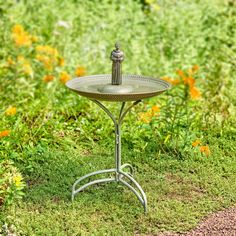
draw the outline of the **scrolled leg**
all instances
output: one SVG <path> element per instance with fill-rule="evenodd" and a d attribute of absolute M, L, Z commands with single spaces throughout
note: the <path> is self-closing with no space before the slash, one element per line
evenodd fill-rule
<path fill-rule="evenodd" d="M 127 173 L 132 177 L 133 177 L 134 173 L 134 167 L 130 164 L 126 163 L 122 165 L 121 166 L 121 170 Z M 129 172 L 123 170 L 127 168 L 128 168 L 129 170 Z"/>
<path fill-rule="evenodd" d="M 83 176 L 77 180 L 75 182 L 72 187 L 72 200 L 74 200 L 75 195 L 79 192 L 92 185 L 100 183 L 111 182 L 116 181 L 115 177 L 111 178 L 105 178 L 92 181 L 88 182 L 88 183 L 81 186 L 80 188 L 76 189 L 77 185 L 84 180 L 92 176 L 100 174 L 109 173 L 115 173 L 116 171 L 116 169 L 104 169 L 106 170 L 101 170 L 93 172 Z"/>
<path fill-rule="evenodd" d="M 121 182 L 125 186 L 129 188 L 137 197 L 143 206 L 145 214 L 147 211 L 147 200 L 146 195 L 141 187 L 135 179 L 133 178 L 134 170 L 133 166 L 129 164 L 125 164 L 121 165 L 121 126 L 126 115 L 131 108 L 140 102 L 140 100 L 132 103 L 129 107 L 125 109 L 125 102 L 122 103 L 118 119 L 112 114 L 108 108 L 103 105 L 100 101 L 94 100 L 93 101 L 104 110 L 114 123 L 115 133 L 115 153 L 114 157 L 115 161 L 115 168 L 96 171 L 88 174 L 80 178 L 73 184 L 72 191 L 72 201 L 76 194 L 88 187 L 99 183 L 114 182 Z M 114 173 L 114 177 L 97 179 L 89 182 L 76 189 L 77 185 L 81 183 L 84 180 L 92 176 L 100 174 L 104 174 L 106 173 Z M 128 182 L 124 179 L 126 178 L 129 180 Z M 129 169 L 126 172 L 125 169 Z"/>
<path fill-rule="evenodd" d="M 139 193 L 128 183 L 122 178 L 120 178 L 120 182 L 122 183 L 130 189 L 137 197 L 142 204 L 144 208 L 144 211 L 146 214 L 147 210 L 147 198 L 145 193 L 142 188 L 136 180 L 128 174 L 122 171 L 120 171 L 119 174 L 124 176 L 132 182 L 139 191 L 141 193 Z"/>

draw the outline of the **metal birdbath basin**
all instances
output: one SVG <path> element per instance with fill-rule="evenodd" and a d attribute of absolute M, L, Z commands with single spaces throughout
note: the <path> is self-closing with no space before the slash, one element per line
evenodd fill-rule
<path fill-rule="evenodd" d="M 95 171 L 84 176 L 75 181 L 72 188 L 72 200 L 74 200 L 75 195 L 91 185 L 109 182 L 118 182 L 123 184 L 135 194 L 143 206 L 144 208 L 144 212 L 147 212 L 147 200 L 146 195 L 142 188 L 134 178 L 134 170 L 131 164 L 121 164 L 121 127 L 124 117 L 133 106 L 137 104 L 143 99 L 159 95 L 171 87 L 169 83 L 160 79 L 137 75 L 122 75 L 122 62 L 124 59 L 124 55 L 119 46 L 116 42 L 115 49 L 111 52 L 112 68 L 112 74 L 107 74 L 87 76 L 72 79 L 66 83 L 66 86 L 80 95 L 86 97 L 94 102 L 104 110 L 114 123 L 115 135 L 115 145 L 114 152 L 115 164 L 114 168 Z M 100 101 L 120 102 L 121 106 L 118 118 Z M 103 178 L 99 178 L 96 180 L 90 181 L 80 187 L 82 181 L 92 176 L 96 176 L 100 174 L 104 174 L 107 173 L 113 177 Z M 131 105 L 127 107 L 125 102 L 132 101 Z"/>

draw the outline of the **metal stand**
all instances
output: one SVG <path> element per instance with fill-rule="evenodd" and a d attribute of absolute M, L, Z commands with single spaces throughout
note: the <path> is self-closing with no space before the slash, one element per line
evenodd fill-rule
<path fill-rule="evenodd" d="M 73 184 L 72 191 L 72 200 L 74 200 L 75 195 L 89 186 L 100 183 L 111 182 L 120 182 L 129 188 L 137 197 L 143 206 L 145 214 L 147 211 L 147 200 L 146 195 L 141 187 L 138 183 L 133 177 L 133 167 L 129 164 L 125 164 L 121 165 L 121 127 L 123 120 L 125 116 L 132 107 L 140 102 L 141 100 L 136 101 L 131 105 L 124 111 L 125 106 L 125 102 L 122 103 L 118 119 L 117 120 L 111 112 L 100 102 L 96 100 L 91 100 L 102 108 L 108 115 L 112 120 L 114 124 L 115 128 L 115 168 L 111 169 L 107 169 L 101 170 L 87 174 L 80 178 Z M 92 181 L 76 189 L 77 185 L 82 181 L 92 176 L 100 174 L 104 174 L 105 173 L 114 173 L 114 177 L 108 178 L 104 178 Z M 130 172 L 125 172 L 122 170 L 128 167 Z M 131 184 L 124 180 L 126 177 L 131 183 Z M 135 186 L 138 190 L 138 191 L 134 188 Z M 131 185 L 133 183 L 134 187 Z"/>

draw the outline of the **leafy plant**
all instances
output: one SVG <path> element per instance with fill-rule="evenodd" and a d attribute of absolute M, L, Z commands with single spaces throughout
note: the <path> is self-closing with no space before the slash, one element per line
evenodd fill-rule
<path fill-rule="evenodd" d="M 7 207 L 17 200 L 22 198 L 23 194 L 23 189 L 25 185 L 25 184 L 21 175 L 19 171 L 16 167 L 15 168 L 12 161 L 0 161 L 0 208 Z"/>

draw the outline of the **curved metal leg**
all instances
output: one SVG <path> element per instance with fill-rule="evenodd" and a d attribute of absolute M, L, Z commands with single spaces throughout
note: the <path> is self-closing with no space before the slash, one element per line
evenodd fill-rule
<path fill-rule="evenodd" d="M 76 181 L 75 182 L 73 186 L 74 187 L 80 182 L 85 179 L 94 175 L 101 174 L 105 173 L 114 172 L 117 170 L 113 168 L 114 169 L 106 169 L 97 171 L 87 174 L 80 178 Z"/>
<path fill-rule="evenodd" d="M 87 187 L 94 184 L 108 182 L 115 181 L 115 178 L 111 178 L 101 179 L 87 183 L 88 184 L 85 184 L 76 190 L 76 186 L 82 181 L 85 179 L 95 175 L 106 173 L 115 173 L 116 171 L 116 169 L 104 169 L 106 170 L 101 170 L 93 172 L 83 176 L 77 180 L 75 182 L 72 187 L 72 200 L 74 200 L 74 196 L 79 192 L 86 188 Z"/>
<path fill-rule="evenodd" d="M 72 200 L 74 200 L 75 195 L 79 192 L 92 185 L 100 183 L 110 182 L 114 182 L 117 180 L 114 178 L 103 178 L 105 179 L 100 179 L 92 181 L 84 185 L 78 189 L 77 190 L 73 190 L 72 195 Z"/>
<path fill-rule="evenodd" d="M 121 165 L 121 170 L 124 171 L 122 170 L 128 167 L 129 168 L 129 172 L 126 172 L 132 177 L 134 174 L 134 169 L 132 165 L 128 163 L 124 163 L 126 164 Z"/>
<path fill-rule="evenodd" d="M 121 165 L 121 125 L 125 116 L 132 107 L 140 102 L 140 100 L 133 103 L 124 111 L 125 106 L 125 102 L 123 102 L 121 107 L 118 119 L 116 120 L 115 116 L 100 102 L 96 100 L 92 100 L 103 109 L 112 120 L 114 124 L 115 130 L 115 168 L 96 171 L 88 174 L 80 178 L 73 184 L 72 191 L 72 201 L 76 194 L 88 187 L 92 185 L 100 183 L 113 182 L 120 182 L 130 189 L 137 197 L 143 206 L 145 214 L 147 211 L 147 200 L 146 195 L 141 187 L 138 183 L 133 177 L 134 169 L 131 164 L 125 164 Z M 92 176 L 100 174 L 104 174 L 105 173 L 114 173 L 114 177 L 98 179 L 89 182 L 76 189 L 77 185 L 82 181 Z M 129 173 L 122 170 L 126 168 L 129 168 Z M 126 177 L 130 182 L 125 181 L 124 177 Z M 138 190 L 138 191 L 131 185 L 132 183 Z"/>
<path fill-rule="evenodd" d="M 122 179 L 120 179 L 120 183 L 121 182 L 127 186 L 132 192 L 133 190 L 133 192 L 138 198 L 144 207 L 145 214 L 147 211 L 147 200 L 145 192 L 143 190 L 136 180 L 126 173 L 122 171 L 118 172 L 123 175 L 129 179 L 137 188 L 140 192 L 141 194 L 141 197 L 139 193 L 137 193 L 137 192 L 134 188 L 125 181 Z"/>

